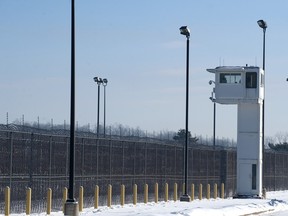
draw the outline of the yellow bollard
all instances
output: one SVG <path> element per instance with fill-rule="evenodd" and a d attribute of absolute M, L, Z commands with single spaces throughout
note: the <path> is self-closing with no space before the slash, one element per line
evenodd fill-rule
<path fill-rule="evenodd" d="M 110 207 L 111 207 L 112 203 L 112 185 L 109 184 L 108 186 L 107 199 L 107 206 Z"/>
<path fill-rule="evenodd" d="M 198 199 L 201 200 L 202 200 L 202 184 L 199 184 L 199 194 Z"/>
<path fill-rule="evenodd" d="M 52 189 L 50 188 L 48 188 L 47 193 L 47 215 L 50 215 L 51 214 L 52 202 Z"/>
<path fill-rule="evenodd" d="M 97 209 L 98 209 L 99 203 L 99 186 L 97 185 L 95 186 L 94 197 L 94 208 Z"/>
<path fill-rule="evenodd" d="M 206 190 L 207 195 L 206 197 L 209 201 L 210 197 L 210 184 L 207 184 L 207 192 Z"/>
<path fill-rule="evenodd" d="M 195 187 L 193 183 L 191 186 L 191 201 L 193 201 L 195 197 L 194 198 L 195 191 Z"/>
<path fill-rule="evenodd" d="M 218 194 L 218 190 L 216 182 L 214 185 L 214 199 L 217 199 Z"/>
<path fill-rule="evenodd" d="M 155 194 L 155 200 L 154 198 L 155 203 L 158 203 L 158 183 L 155 183 L 154 192 L 155 192 L 154 196 Z"/>
<path fill-rule="evenodd" d="M 169 188 L 168 183 L 165 183 L 165 197 L 164 198 L 165 202 L 168 202 L 169 196 Z"/>
<path fill-rule="evenodd" d="M 125 185 L 122 184 L 121 187 L 120 201 L 122 208 L 124 206 L 125 202 Z"/>
<path fill-rule="evenodd" d="M 5 216 L 9 216 L 10 212 L 10 188 L 7 186 L 5 189 Z"/>
<path fill-rule="evenodd" d="M 183 183 L 182 186 L 182 194 L 185 194 L 185 183 Z"/>
<path fill-rule="evenodd" d="M 225 191 L 224 184 L 223 182 L 221 185 L 221 198 L 224 199 L 224 193 L 225 195 L 224 189 Z"/>
<path fill-rule="evenodd" d="M 134 184 L 133 187 L 133 204 L 136 205 L 137 203 L 137 184 Z"/>
<path fill-rule="evenodd" d="M 148 203 L 148 184 L 145 184 L 144 189 L 144 202 L 145 204 Z"/>
<path fill-rule="evenodd" d="M 67 201 L 67 195 L 68 191 L 67 187 L 64 187 L 63 192 L 62 206 L 62 210 L 64 214 L 66 199 Z"/>
<path fill-rule="evenodd" d="M 28 187 L 26 190 L 26 215 L 30 215 L 31 213 L 31 200 L 32 192 L 31 188 Z"/>
<path fill-rule="evenodd" d="M 83 202 L 84 190 L 83 186 L 80 186 L 79 191 L 79 212 L 82 212 L 83 210 Z"/>
<path fill-rule="evenodd" d="M 177 183 L 174 183 L 174 193 L 173 197 L 175 202 L 178 200 L 178 195 L 177 192 L 178 194 Z"/>

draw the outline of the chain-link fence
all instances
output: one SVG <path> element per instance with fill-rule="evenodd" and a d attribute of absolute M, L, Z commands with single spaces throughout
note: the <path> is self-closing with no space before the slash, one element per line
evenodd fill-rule
<path fill-rule="evenodd" d="M 132 202 L 132 192 L 134 183 L 138 185 L 139 202 L 143 201 L 144 184 L 148 184 L 152 189 L 157 181 L 159 185 L 159 198 L 164 197 L 164 184 L 168 183 L 171 196 L 173 192 L 173 183 L 183 184 L 184 149 L 182 143 L 172 142 L 126 141 L 109 138 L 83 137 L 77 136 L 75 144 L 75 197 L 78 197 L 78 190 L 80 186 L 84 186 L 85 206 L 93 206 L 93 198 L 95 185 L 100 186 L 100 205 L 106 205 L 107 187 L 108 183 L 113 186 L 113 203 L 119 203 L 120 185 L 124 184 L 126 188 L 126 202 Z M 0 209 L 4 209 L 4 190 L 7 185 L 11 188 L 11 212 L 25 212 L 25 192 L 27 187 L 32 188 L 32 212 L 38 212 L 45 211 L 45 205 L 47 189 L 51 188 L 53 192 L 53 211 L 61 210 L 61 200 L 64 187 L 68 187 L 69 169 L 69 137 L 64 135 L 58 135 L 0 130 Z M 235 193 L 236 181 L 236 150 L 197 145 L 189 145 L 188 185 L 195 184 L 195 195 L 198 196 L 198 187 L 200 183 L 204 185 L 217 183 L 219 185 L 224 182 L 226 196 L 231 196 Z M 274 190 L 287 188 L 287 173 L 286 169 L 288 160 L 287 154 L 271 152 L 267 152 L 265 156 L 264 186 L 270 190 Z M 205 195 L 206 187 L 202 187 Z M 150 201 L 154 200 L 151 194 Z M 179 195 L 183 192 L 179 189 Z"/>

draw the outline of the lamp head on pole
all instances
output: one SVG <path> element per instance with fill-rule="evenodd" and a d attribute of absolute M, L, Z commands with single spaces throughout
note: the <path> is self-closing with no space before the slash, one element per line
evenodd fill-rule
<path fill-rule="evenodd" d="M 102 78 L 96 77 L 93 78 L 95 82 L 99 85 L 102 83 L 103 83 L 103 82 Z"/>
<path fill-rule="evenodd" d="M 263 31 L 266 31 L 267 26 L 268 27 L 266 22 L 263 20 L 258 20 L 257 23 L 259 26 L 259 27 L 263 29 Z"/>
<path fill-rule="evenodd" d="M 180 29 L 180 34 L 185 35 L 187 38 L 187 40 L 190 36 L 190 31 L 187 26 L 184 26 L 180 27 L 179 31 Z"/>
<path fill-rule="evenodd" d="M 106 86 L 108 82 L 109 81 L 105 78 L 101 81 L 103 81 L 103 86 Z"/>

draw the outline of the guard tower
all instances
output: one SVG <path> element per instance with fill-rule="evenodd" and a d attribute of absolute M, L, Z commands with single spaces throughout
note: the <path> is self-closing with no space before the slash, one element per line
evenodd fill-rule
<path fill-rule="evenodd" d="M 222 104 L 238 104 L 237 121 L 237 192 L 236 197 L 248 197 L 253 196 L 262 197 L 262 134 L 262 110 L 264 95 L 264 72 L 260 67 L 244 66 L 223 66 L 212 69 L 207 69 L 207 71 L 215 74 L 215 87 L 213 91 L 215 94 L 215 102 Z"/>

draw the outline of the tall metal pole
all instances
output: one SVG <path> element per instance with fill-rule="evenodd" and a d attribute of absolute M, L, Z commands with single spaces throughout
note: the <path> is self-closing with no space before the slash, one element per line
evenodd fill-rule
<path fill-rule="evenodd" d="M 263 78 L 264 94 L 262 108 L 262 183 L 264 186 L 264 165 L 265 147 L 265 143 L 264 145 L 265 139 L 265 86 L 265 78 L 266 74 L 265 67 L 265 46 L 266 42 L 265 40 L 267 24 L 264 20 L 258 20 L 257 22 L 259 26 L 259 27 L 263 29 L 263 64 L 264 76 Z"/>
<path fill-rule="evenodd" d="M 210 101 L 213 102 L 213 147 L 215 150 L 216 144 L 216 98 L 214 98 L 214 88 L 213 91 L 211 93 L 211 97 L 208 99 L 212 100 Z M 215 85 L 215 81 L 210 80 L 209 83 L 211 86 L 214 82 Z"/>
<path fill-rule="evenodd" d="M 74 198 L 74 182 L 75 158 L 74 154 L 75 142 L 75 1 L 71 0 L 71 90 L 70 123 L 70 148 L 69 157 L 70 155 L 69 162 L 69 181 L 68 198 L 65 204 L 64 213 L 64 215 L 69 215 L 78 216 L 79 214 L 79 209 L 78 204 Z"/>
<path fill-rule="evenodd" d="M 188 189 L 188 138 L 189 140 L 188 133 L 188 119 L 189 101 L 189 37 L 187 37 L 187 48 L 186 71 L 186 124 L 185 149 L 185 182 L 184 195 L 187 195 L 188 197 L 187 187 Z"/>
<path fill-rule="evenodd" d="M 263 28 L 263 69 L 265 72 L 265 48 L 266 40 L 265 42 L 266 34 L 266 28 Z"/>
<path fill-rule="evenodd" d="M 217 102 L 213 101 L 214 110 L 213 115 L 213 147 L 215 150 L 216 142 L 216 103 Z"/>
<path fill-rule="evenodd" d="M 104 88 L 104 139 L 106 136 L 106 86 L 103 82 Z"/>
<path fill-rule="evenodd" d="M 100 111 L 100 84 L 102 84 L 97 82 L 98 86 L 98 100 L 97 115 L 97 137 L 99 137 L 99 117 L 100 113 L 99 115 Z"/>
<path fill-rule="evenodd" d="M 70 122 L 70 160 L 69 165 L 70 165 L 69 169 L 70 169 L 69 181 L 68 200 L 71 201 L 75 201 L 74 198 L 74 172 L 75 164 L 74 160 L 75 136 L 75 0 L 72 0 L 71 15 L 71 91 Z"/>
<path fill-rule="evenodd" d="M 264 76 L 263 80 L 264 90 L 264 95 L 262 109 L 262 184 L 264 189 L 264 166 L 265 148 L 265 87 L 266 89 L 265 82 L 265 78 L 266 74 L 265 67 L 265 42 L 266 28 L 263 28 L 263 64 Z"/>
<path fill-rule="evenodd" d="M 265 120 L 265 104 L 264 106 L 265 98 L 265 72 L 266 74 L 265 67 L 265 44 L 266 28 L 263 28 L 263 64 L 264 76 L 263 80 L 264 90 L 263 107 L 262 110 L 263 108 L 262 115 L 262 135 L 263 151 L 264 149 L 264 143 L 265 139 L 264 135 L 265 131 L 264 132 L 265 126 L 264 122 Z M 264 158 L 264 153 L 263 156 Z"/>
<path fill-rule="evenodd" d="M 180 197 L 180 201 L 190 201 L 190 197 L 188 194 L 188 150 L 188 143 L 189 139 L 188 134 L 188 120 L 189 100 L 189 40 L 190 34 L 189 30 L 186 25 L 186 27 L 182 27 L 180 28 L 181 34 L 187 35 L 186 36 L 187 40 L 186 53 L 186 109 L 185 134 L 185 144 L 184 167 L 184 183 L 185 185 L 184 190 L 184 194 Z"/>

